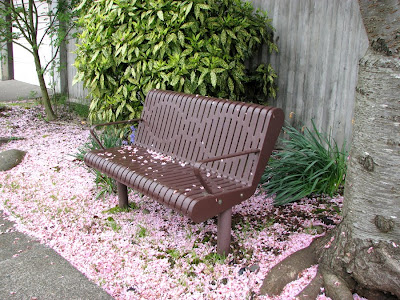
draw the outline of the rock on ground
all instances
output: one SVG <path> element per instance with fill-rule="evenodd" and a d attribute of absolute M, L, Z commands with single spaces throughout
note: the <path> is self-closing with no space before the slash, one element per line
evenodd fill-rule
<path fill-rule="evenodd" d="M 26 153 L 27 152 L 15 149 L 9 149 L 11 150 L 7 150 L 0 153 L 0 171 L 6 171 L 11 169 L 19 164 L 23 159 Z"/>

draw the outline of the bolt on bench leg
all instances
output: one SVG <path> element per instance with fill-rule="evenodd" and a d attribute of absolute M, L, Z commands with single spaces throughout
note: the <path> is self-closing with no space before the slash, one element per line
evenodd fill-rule
<path fill-rule="evenodd" d="M 225 211 L 219 214 L 218 217 L 218 222 L 217 243 L 217 253 L 223 255 L 228 255 L 230 251 L 231 233 L 232 208 L 230 208 Z"/>
<path fill-rule="evenodd" d="M 128 208 L 128 201 L 127 186 L 119 182 L 117 182 L 117 186 L 119 203 L 119 207 L 122 208 Z"/>

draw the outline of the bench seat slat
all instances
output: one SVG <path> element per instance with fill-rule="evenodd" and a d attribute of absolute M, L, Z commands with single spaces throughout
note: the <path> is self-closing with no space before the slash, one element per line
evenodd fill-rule
<path fill-rule="evenodd" d="M 85 163 L 119 182 L 151 197 L 190 217 L 196 222 L 201 222 L 216 214 L 207 217 L 203 216 L 199 221 L 193 219 L 192 212 L 188 211 L 190 207 L 194 205 L 192 201 L 200 202 L 204 200 L 208 201 L 211 199 L 216 202 L 226 199 L 220 196 L 228 193 L 234 191 L 236 192 L 236 198 L 240 198 L 240 192 L 250 188 L 240 182 L 223 177 L 217 173 L 209 172 L 204 171 L 202 175 L 214 193 L 211 195 L 207 193 L 194 173 L 191 165 L 176 161 L 171 158 L 162 157 L 143 148 L 138 146 L 129 146 L 100 150 L 95 150 L 89 153 L 85 157 Z M 168 193 L 169 199 L 164 198 Z M 169 158 L 171 161 L 164 160 Z"/>

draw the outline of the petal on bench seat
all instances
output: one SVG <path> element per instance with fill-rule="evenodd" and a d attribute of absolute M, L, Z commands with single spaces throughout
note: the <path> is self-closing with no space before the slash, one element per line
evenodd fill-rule
<path fill-rule="evenodd" d="M 204 171 L 204 177 L 214 194 L 208 194 L 194 173 L 191 165 L 182 163 L 171 157 L 165 157 L 138 146 L 125 146 L 103 150 L 95 150 L 86 154 L 85 159 L 85 163 L 89 166 L 94 168 L 123 184 L 145 194 L 193 219 L 196 222 L 201 222 L 223 211 L 230 200 L 229 207 L 241 202 L 240 192 L 249 188 L 240 182 L 231 180 L 211 171 Z M 195 211 L 198 207 L 202 207 L 203 212 Z M 232 191 L 234 196 L 227 199 L 226 195 L 232 194 Z M 211 206 L 217 207 L 210 210 Z M 234 198 L 238 198 L 235 202 Z"/>

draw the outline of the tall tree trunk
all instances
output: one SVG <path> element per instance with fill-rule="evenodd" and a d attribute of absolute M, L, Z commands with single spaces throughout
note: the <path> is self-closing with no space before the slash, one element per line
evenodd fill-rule
<path fill-rule="evenodd" d="M 281 263 L 269 273 L 262 286 L 266 293 L 278 293 L 283 283 L 279 284 L 279 289 L 267 286 L 272 282 L 274 287 L 278 285 L 273 281 L 280 270 L 288 270 L 299 261 L 303 262 L 310 256 L 315 255 L 314 259 L 309 259 L 309 264 L 319 262 L 319 274 L 314 281 L 325 286 L 326 294 L 335 300 L 353 299 L 352 292 L 356 291 L 369 299 L 385 299 L 400 298 L 400 83 L 400 12 L 398 0 L 359 0 L 360 8 L 369 39 L 370 46 L 366 54 L 360 61 L 354 120 L 353 137 L 346 180 L 342 223 L 327 237 L 314 243 L 307 249 Z M 304 299 L 308 299 L 304 292 L 300 296 Z M 314 291 L 314 296 L 319 291 L 318 286 Z"/>
<path fill-rule="evenodd" d="M 37 8 L 34 0 L 29 0 L 28 4 L 27 23 L 27 29 L 29 33 L 30 39 L 30 43 L 32 47 L 32 52 L 34 59 L 34 61 L 41 91 L 43 104 L 45 108 L 46 117 L 48 121 L 52 121 L 57 118 L 52 108 L 50 99 L 46 84 L 44 79 L 44 75 L 39 54 L 39 50 L 40 44 L 37 39 L 38 35 L 39 25 L 39 19 Z"/>
<path fill-rule="evenodd" d="M 39 53 L 37 49 L 33 49 L 33 53 L 36 70 L 38 78 L 41 91 L 43 104 L 45 109 L 46 117 L 48 121 L 52 121 L 56 119 L 57 117 L 52 108 L 52 107 L 49 95 L 45 81 L 40 59 Z"/>
<path fill-rule="evenodd" d="M 400 298 L 400 96 L 400 62 L 399 58 L 400 42 L 400 12 L 397 0 L 372 1 L 361 0 L 359 5 L 370 43 L 370 47 L 360 63 L 358 84 L 357 88 L 353 139 L 345 188 L 344 219 L 334 235 L 336 241 L 328 250 L 321 253 L 321 266 L 332 270 L 337 274 L 354 279 L 358 286 L 370 290 L 388 292 Z"/>

